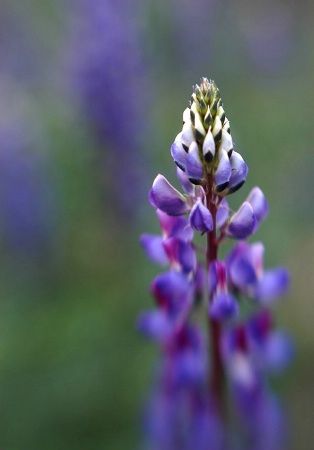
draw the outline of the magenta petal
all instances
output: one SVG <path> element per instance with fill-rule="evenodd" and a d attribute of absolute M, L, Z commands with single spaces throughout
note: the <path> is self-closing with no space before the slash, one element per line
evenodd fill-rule
<path fill-rule="evenodd" d="M 238 314 L 239 310 L 238 304 L 234 297 L 228 293 L 222 292 L 215 296 L 213 300 L 209 306 L 209 313 L 210 317 L 214 319 L 219 320 L 229 319 L 234 317 Z"/>
<path fill-rule="evenodd" d="M 214 181 L 216 186 L 215 189 L 218 192 L 222 192 L 228 185 L 230 179 L 231 173 L 231 167 L 228 155 L 226 151 L 224 150 L 220 150 L 219 153 L 219 161 L 217 169 L 214 176 Z"/>
<path fill-rule="evenodd" d="M 289 288 L 290 278 L 288 271 L 284 268 L 278 268 L 267 271 L 265 271 L 263 275 L 259 280 L 255 288 L 255 297 L 259 300 L 266 304 L 272 301 L 277 297 L 279 297 L 285 294 Z"/>
<path fill-rule="evenodd" d="M 268 204 L 266 199 L 262 191 L 259 187 L 254 187 L 251 191 L 246 201 L 248 201 L 251 205 L 253 209 L 256 218 L 258 222 L 262 220 L 267 216 L 268 212 Z"/>
<path fill-rule="evenodd" d="M 190 146 L 186 160 L 186 173 L 189 180 L 194 184 L 200 184 L 203 178 L 203 166 L 200 158 L 199 153 L 198 147 L 195 141 L 193 141 Z"/>
<path fill-rule="evenodd" d="M 148 234 L 143 234 L 140 238 L 140 242 L 148 258 L 160 265 L 165 265 L 169 264 L 169 261 L 163 246 L 163 240 L 161 236 L 152 235 Z"/>
<path fill-rule="evenodd" d="M 216 215 L 216 224 L 217 228 L 222 228 L 225 224 L 228 219 L 229 215 L 229 206 L 227 200 L 224 198 L 220 204 Z"/>
<path fill-rule="evenodd" d="M 187 155 L 187 154 L 182 145 L 181 136 L 182 138 L 182 133 L 179 133 L 171 147 L 170 151 L 174 161 L 179 168 L 184 171 L 185 171 L 185 162 Z"/>
<path fill-rule="evenodd" d="M 211 231 L 213 228 L 213 219 L 211 214 L 209 210 L 205 207 L 201 201 L 202 200 L 198 200 L 194 205 L 192 208 L 190 215 L 190 221 L 191 227 L 198 231 L 203 232 Z"/>
<path fill-rule="evenodd" d="M 232 170 L 230 180 L 228 187 L 228 193 L 232 193 L 238 190 L 244 183 L 246 179 L 248 171 L 248 168 L 241 155 L 234 151 L 233 152 L 230 159 L 231 168 Z"/>
<path fill-rule="evenodd" d="M 183 214 L 189 212 L 189 207 L 187 203 L 187 199 L 169 183 L 165 177 L 159 174 L 155 179 L 152 188 L 150 192 L 149 197 L 151 204 L 166 213 L 174 216 Z"/>
<path fill-rule="evenodd" d="M 226 234 L 230 237 L 237 239 L 245 239 L 253 233 L 256 223 L 256 219 L 252 207 L 248 202 L 244 202 L 241 206 L 239 210 L 232 216 L 226 230 Z"/>

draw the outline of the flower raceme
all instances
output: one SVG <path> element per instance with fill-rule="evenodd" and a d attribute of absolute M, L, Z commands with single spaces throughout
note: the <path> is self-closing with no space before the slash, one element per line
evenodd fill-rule
<path fill-rule="evenodd" d="M 245 241 L 256 232 L 268 213 L 268 204 L 260 187 L 254 187 L 236 212 L 230 212 L 227 197 L 241 188 L 247 177 L 248 169 L 241 155 L 234 151 L 229 121 L 226 116 L 219 91 L 215 83 L 204 78 L 194 88 L 189 107 L 183 112 L 183 127 L 170 149 L 183 192 L 178 191 L 162 174 L 156 176 L 149 194 L 149 199 L 156 212 L 161 228 L 161 235 L 143 234 L 140 240 L 147 257 L 166 270 L 152 281 L 151 290 L 156 307 L 141 313 L 137 326 L 146 336 L 158 342 L 161 348 L 161 361 L 156 388 L 150 405 L 147 448 L 154 450 L 208 450 L 209 441 L 211 450 L 231 450 L 234 441 L 252 442 L 252 448 L 283 448 L 282 422 L 275 398 L 267 386 L 267 374 L 287 365 L 291 355 L 291 343 L 284 333 L 274 330 L 270 308 L 274 300 L 286 293 L 289 285 L 289 273 L 282 267 L 269 270 L 263 268 L 263 243 L 250 244 Z M 237 241 L 224 260 L 219 259 L 219 250 L 222 242 Z M 228 420 L 225 413 L 227 406 L 240 419 L 238 431 Z M 206 248 L 194 242 L 196 233 L 206 236 Z M 278 434 L 266 419 L 267 415 L 276 418 Z M 208 326 L 210 349 L 204 336 L 204 323 Z M 231 387 L 229 394 L 232 398 L 226 402 L 226 380 Z M 269 436 L 276 436 L 276 444 L 270 445 Z M 270 434 L 260 432 L 264 425 Z M 246 313 L 248 303 L 253 314 Z M 250 422 L 250 427 L 245 426 L 245 422 Z"/>

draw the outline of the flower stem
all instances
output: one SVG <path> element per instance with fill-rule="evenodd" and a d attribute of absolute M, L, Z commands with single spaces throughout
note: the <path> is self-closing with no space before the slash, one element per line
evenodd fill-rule
<path fill-rule="evenodd" d="M 224 371 L 222 361 L 220 348 L 221 332 L 221 328 L 220 324 L 217 320 L 209 318 L 208 320 L 210 340 L 211 340 L 211 353 L 210 357 L 211 361 L 211 370 L 209 384 L 209 389 L 211 398 L 215 402 L 217 410 L 221 415 L 223 414 L 224 404 L 223 398 L 224 376 Z M 213 175 L 208 174 L 207 179 L 206 192 L 207 206 L 211 213 L 213 220 L 213 230 L 207 233 L 207 249 L 206 256 L 207 268 L 209 268 L 210 264 L 218 258 L 218 252 L 219 242 L 217 241 L 216 230 L 216 220 L 217 208 L 216 195 L 213 190 Z"/>

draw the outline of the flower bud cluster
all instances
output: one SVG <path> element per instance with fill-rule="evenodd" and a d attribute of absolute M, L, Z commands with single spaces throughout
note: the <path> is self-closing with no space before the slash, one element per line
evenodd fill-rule
<path fill-rule="evenodd" d="M 209 174 L 214 177 L 215 191 L 218 195 L 223 196 L 234 192 L 240 188 L 246 180 L 248 169 L 241 155 L 234 150 L 229 121 L 226 116 L 219 91 L 214 81 L 202 78 L 200 86 L 196 85 L 191 98 L 190 107 L 183 112 L 183 127 L 171 148 L 172 157 L 179 168 L 186 172 L 188 179 L 195 185 L 203 184 Z"/>
<path fill-rule="evenodd" d="M 171 154 L 177 166 L 177 177 L 185 193 L 180 192 L 161 174 L 156 177 L 148 198 L 154 207 L 161 226 L 161 236 L 145 234 L 141 237 L 141 243 L 147 256 L 157 264 L 167 267 L 166 271 L 156 277 L 150 288 L 157 307 L 141 314 L 138 324 L 141 331 L 161 345 L 162 353 L 157 389 L 152 399 L 149 431 L 151 439 L 148 448 L 176 450 L 208 449 L 209 441 L 211 450 L 231 450 L 223 436 L 230 432 L 232 441 L 244 439 L 241 448 L 246 449 L 246 442 L 250 443 L 248 449 L 279 450 L 283 448 L 283 430 L 280 409 L 268 386 L 268 374 L 277 372 L 286 366 L 292 355 L 291 342 L 284 333 L 275 330 L 269 308 L 275 300 L 285 294 L 289 285 L 289 274 L 284 267 L 267 270 L 263 268 L 264 245 L 259 242 L 250 244 L 245 240 L 255 233 L 268 214 L 268 204 L 260 188 L 254 187 L 237 211 L 231 212 L 225 196 L 239 188 L 245 180 L 247 168 L 241 156 L 233 150 L 229 122 L 225 115 L 219 92 L 214 82 L 203 78 L 200 86 L 194 88 L 190 107 L 184 113 L 184 125 L 171 148 Z M 230 388 L 229 408 L 239 422 L 239 429 L 235 431 L 223 416 L 224 384 L 226 379 Z M 230 239 L 237 241 L 224 260 L 219 259 L 218 251 L 221 243 Z M 211 350 L 206 350 L 202 317 L 204 310 L 211 338 Z M 194 243 L 195 232 L 207 235 L 207 247 L 203 249 Z"/>

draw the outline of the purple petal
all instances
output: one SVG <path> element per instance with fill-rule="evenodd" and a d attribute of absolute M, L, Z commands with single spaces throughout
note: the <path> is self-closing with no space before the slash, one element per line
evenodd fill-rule
<path fill-rule="evenodd" d="M 213 230 L 213 219 L 211 214 L 209 210 L 205 207 L 201 201 L 202 200 L 198 200 L 194 205 L 192 208 L 190 215 L 190 223 L 192 228 L 203 233 L 209 231 Z"/>
<path fill-rule="evenodd" d="M 253 233 L 256 223 L 256 219 L 252 207 L 248 202 L 244 202 L 241 206 L 239 210 L 232 216 L 226 230 L 227 236 L 238 239 L 245 239 Z"/>
<path fill-rule="evenodd" d="M 270 334 L 264 349 L 264 355 L 265 361 L 267 368 L 275 372 L 279 372 L 285 369 L 289 364 L 294 355 L 294 346 L 292 341 L 290 337 L 285 333 L 281 331 L 277 331 Z"/>
<path fill-rule="evenodd" d="M 229 206 L 227 200 L 224 198 L 220 204 L 216 215 L 216 224 L 218 228 L 222 228 L 225 224 L 228 219 L 229 215 Z"/>
<path fill-rule="evenodd" d="M 264 272 L 264 274 L 259 280 L 255 288 L 255 297 L 259 300 L 266 304 L 274 299 L 283 295 L 287 292 L 289 286 L 290 278 L 288 271 L 284 268 L 278 268 Z"/>
<path fill-rule="evenodd" d="M 246 179 L 248 171 L 248 168 L 241 155 L 234 151 L 233 152 L 230 158 L 230 162 L 232 170 L 230 181 L 228 185 L 228 192 L 229 194 L 234 192 L 238 190 L 244 183 Z"/>
<path fill-rule="evenodd" d="M 150 191 L 149 197 L 151 204 L 166 213 L 174 216 L 183 214 L 189 212 L 189 207 L 187 203 L 187 199 L 168 182 L 164 176 L 159 174 L 155 179 L 151 190 Z"/>
<path fill-rule="evenodd" d="M 233 259 L 233 261 L 228 266 L 228 273 L 230 277 L 232 284 L 241 290 L 245 290 L 249 287 L 253 285 L 257 282 L 257 276 L 251 261 L 246 255 L 241 255 L 238 257 Z"/>
<path fill-rule="evenodd" d="M 171 237 L 175 237 L 179 238 L 184 241 L 192 241 L 194 233 L 190 225 L 188 220 L 184 217 L 180 216 L 170 216 L 162 211 L 157 209 L 156 213 L 158 217 L 163 234 L 164 239 Z"/>
<path fill-rule="evenodd" d="M 169 264 L 169 261 L 165 251 L 162 244 L 164 239 L 160 236 L 147 234 L 143 234 L 140 238 L 140 242 L 148 258 L 160 265 L 165 265 Z"/>
<path fill-rule="evenodd" d="M 166 339 L 170 336 L 173 326 L 169 319 L 165 313 L 159 310 L 153 310 L 151 311 L 147 311 L 142 313 L 138 319 L 137 324 L 138 329 L 147 336 L 153 339 L 162 340 Z"/>
<path fill-rule="evenodd" d="M 217 262 L 215 261 L 211 263 L 209 267 L 208 274 L 209 290 L 210 296 L 213 296 L 217 289 L 218 283 L 218 279 L 217 268 L 216 266 Z"/>
<path fill-rule="evenodd" d="M 194 385 L 199 382 L 203 380 L 203 376 L 205 375 L 206 367 L 206 360 L 203 354 L 200 354 L 194 351 L 194 352 L 190 350 L 182 352 L 179 357 L 177 357 L 175 362 L 176 366 L 176 378 L 175 382 L 181 386 Z"/>
<path fill-rule="evenodd" d="M 192 302 L 192 285 L 182 273 L 174 271 L 170 271 L 156 277 L 151 286 L 152 291 L 161 309 L 168 313 L 170 318 L 174 320 L 185 317 L 188 312 Z"/>
<path fill-rule="evenodd" d="M 167 255 L 170 261 L 172 268 L 188 273 L 196 269 L 196 257 L 195 252 L 190 243 L 188 243 L 176 238 L 167 238 L 163 243 L 164 248 Z"/>
<path fill-rule="evenodd" d="M 250 318 L 248 322 L 248 326 L 247 328 L 251 340 L 255 342 L 253 343 L 258 346 L 263 346 L 265 342 L 270 334 L 273 323 L 273 318 L 271 313 L 268 309 L 264 309 L 259 312 L 255 315 Z"/>
<path fill-rule="evenodd" d="M 215 296 L 213 302 L 209 306 L 209 314 L 211 318 L 218 320 L 229 319 L 237 315 L 239 311 L 238 303 L 233 296 L 228 293 L 222 292 Z"/>
<path fill-rule="evenodd" d="M 254 187 L 251 191 L 246 201 L 248 201 L 251 205 L 253 209 L 256 218 L 258 222 L 262 220 L 267 216 L 268 212 L 268 204 L 264 195 L 262 191 L 259 187 Z"/>
<path fill-rule="evenodd" d="M 231 250 L 227 256 L 226 261 L 227 272 L 228 271 L 229 271 L 233 264 L 236 259 L 242 255 L 245 255 L 245 258 L 248 258 L 247 254 L 248 255 L 250 251 L 250 247 L 248 243 L 244 241 L 241 241 L 235 245 Z"/>
<path fill-rule="evenodd" d="M 185 162 L 187 155 L 187 154 L 182 145 L 182 143 L 181 139 L 182 133 L 179 133 L 171 147 L 170 151 L 174 161 L 180 169 L 184 171 L 185 169 Z"/>
<path fill-rule="evenodd" d="M 203 178 L 203 167 L 199 154 L 198 146 L 195 141 L 193 141 L 189 148 L 188 154 L 186 160 L 186 173 L 189 180 L 194 184 L 200 184 L 200 183 Z"/>
<path fill-rule="evenodd" d="M 227 186 L 229 182 L 231 174 L 231 166 L 229 160 L 228 153 L 224 150 L 220 150 L 219 153 L 219 161 L 217 169 L 214 176 L 214 181 L 216 186 L 215 189 L 218 192 L 222 192 Z"/>
<path fill-rule="evenodd" d="M 178 167 L 177 168 L 177 176 L 185 192 L 189 195 L 194 196 L 195 194 L 195 185 L 192 184 L 189 180 L 185 172 Z"/>

